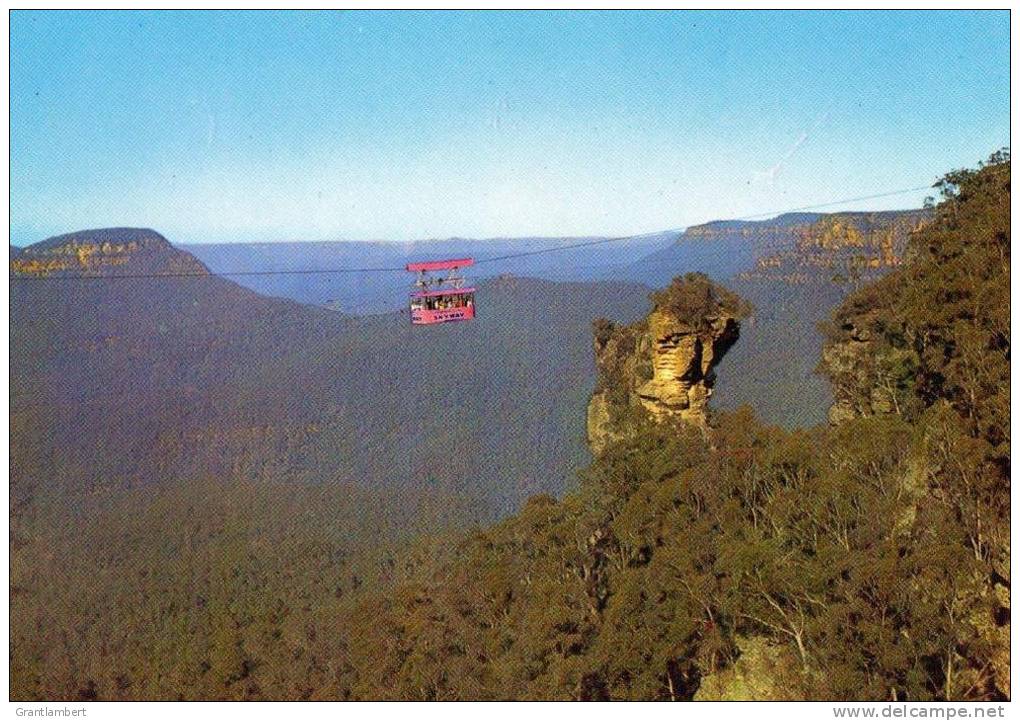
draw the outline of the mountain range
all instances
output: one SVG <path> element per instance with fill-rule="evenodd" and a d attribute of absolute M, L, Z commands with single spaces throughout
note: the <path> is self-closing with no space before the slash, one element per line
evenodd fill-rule
<path fill-rule="evenodd" d="M 921 462 L 941 479 L 936 446 L 906 442 L 912 423 L 934 432 L 951 420 L 939 410 L 972 380 L 939 354 L 903 357 L 896 323 L 919 324 L 941 286 L 926 281 L 946 257 L 965 271 L 974 253 L 954 254 L 953 214 L 925 211 L 873 214 L 796 215 L 758 223 L 735 221 L 698 226 L 591 281 L 500 275 L 479 278 L 475 322 L 415 328 L 403 312 L 358 314 L 259 292 L 213 272 L 202 260 L 150 229 L 84 230 L 11 251 L 11 576 L 13 697 L 21 698 L 711 698 L 851 696 L 893 688 L 899 698 L 957 696 L 937 670 L 902 681 L 895 649 L 882 658 L 885 677 L 823 640 L 846 624 L 840 609 L 862 603 L 872 577 L 831 561 L 847 550 L 892 574 L 943 573 L 931 553 L 960 554 L 957 541 L 936 547 L 912 529 L 909 564 L 873 538 L 898 538 L 906 512 L 931 514 L 966 547 L 966 532 L 939 514 L 938 494 L 887 494 L 884 488 Z M 974 572 L 992 579 L 966 591 L 970 628 L 982 648 L 952 656 L 972 674 L 975 696 L 998 699 L 1009 684 L 1001 669 L 1008 620 L 1000 502 L 979 517 L 996 535 L 981 545 Z M 774 595 L 804 583 L 829 603 L 804 628 L 805 648 L 769 632 L 772 607 L 746 588 L 746 562 Z M 1001 392 L 979 403 L 978 429 L 989 498 L 998 500 L 1004 439 Z M 869 633 L 901 602 L 925 620 L 939 602 L 909 595 L 872 608 L 853 628 Z M 981 253 L 1001 262 L 1002 232 L 983 229 Z M 912 633 L 908 656 L 940 654 L 942 645 Z M 791 547 L 808 573 L 786 578 Z M 1003 375 L 1002 352 L 994 350 L 989 378 Z M 785 533 L 804 524 L 813 547 Z M 998 300 L 984 325 L 1002 325 Z M 852 523 L 851 537 L 821 530 Z M 815 372 L 824 347 L 825 383 Z M 876 636 L 874 653 L 894 642 Z M 996 224 L 1003 192 L 994 188 Z M 952 281 L 974 290 L 962 271 Z"/>
<path fill-rule="evenodd" d="M 680 237 L 667 233 L 597 246 L 595 253 L 576 248 L 518 258 L 538 274 L 578 277 L 567 282 L 500 274 L 479 281 L 479 318 L 472 323 L 424 329 L 412 327 L 401 312 L 356 316 L 306 302 L 324 280 L 322 275 L 242 276 L 241 281 L 287 297 L 270 297 L 215 274 L 199 256 L 209 255 L 224 269 L 247 271 L 344 266 L 355 260 L 356 244 L 297 246 L 192 246 L 185 252 L 153 230 L 121 228 L 72 233 L 11 251 L 11 389 L 13 485 L 22 504 L 40 496 L 58 508 L 78 509 L 119 489 L 184 477 L 226 477 L 343 483 L 448 497 L 472 519 L 505 515 L 534 493 L 561 494 L 587 459 L 583 411 L 594 381 L 589 325 L 597 316 L 627 323 L 647 311 L 649 290 L 692 268 L 722 279 L 756 306 L 738 345 L 719 366 L 716 404 L 724 409 L 750 403 L 766 420 L 788 426 L 822 423 L 831 400 L 827 385 L 814 374 L 819 336 L 815 326 L 853 285 L 831 277 L 854 262 L 872 277 L 898 264 L 907 236 L 924 220 L 925 211 L 871 214 L 795 214 L 761 222 L 724 221 L 687 229 Z M 481 247 L 478 257 L 526 253 L 558 246 L 551 238 L 510 241 L 436 241 L 399 247 L 369 245 L 359 267 L 389 267 L 411 257 L 455 255 Z M 390 304 L 400 303 L 402 291 L 382 286 Z M 613 280 L 586 281 L 594 269 Z M 620 262 L 654 248 L 636 262 Z"/>
<path fill-rule="evenodd" d="M 62 236 L 23 250 L 12 259 L 12 440 L 18 497 L 27 498 L 44 486 L 49 500 L 62 494 L 74 508 L 99 493 L 179 477 L 223 476 L 321 482 L 338 480 L 368 487 L 421 489 L 452 494 L 471 504 L 479 518 L 506 513 L 534 492 L 562 493 L 585 458 L 583 411 L 594 373 L 588 332 L 593 314 L 632 319 L 646 307 L 644 288 L 622 283 L 560 283 L 524 278 L 496 278 L 479 285 L 486 304 L 474 323 L 425 329 L 411 326 L 404 314 L 357 317 L 260 294 L 207 272 L 204 265 L 151 230 L 114 230 Z M 160 273 L 187 268 L 188 276 L 159 277 Z"/>

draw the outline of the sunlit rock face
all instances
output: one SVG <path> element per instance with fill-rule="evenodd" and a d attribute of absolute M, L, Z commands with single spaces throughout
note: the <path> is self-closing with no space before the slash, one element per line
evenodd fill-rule
<path fill-rule="evenodd" d="M 63 276 L 98 276 L 152 274 L 179 274 L 202 275 L 208 272 L 205 266 L 192 256 L 173 247 L 168 240 L 154 230 L 142 228 L 108 228 L 80 231 L 50 238 L 22 249 L 12 248 L 9 263 L 10 272 L 16 276 L 58 277 Z"/>
<path fill-rule="evenodd" d="M 707 406 L 715 380 L 713 369 L 720 357 L 736 340 L 739 334 L 739 326 L 735 317 L 727 314 L 707 319 L 698 328 L 666 312 L 654 311 L 648 318 L 648 331 L 651 349 L 652 378 L 638 387 L 636 393 L 643 407 L 656 419 L 673 416 L 698 425 L 705 425 L 707 418 Z"/>
<path fill-rule="evenodd" d="M 924 209 L 906 211 L 852 212 L 818 216 L 812 221 L 783 224 L 781 231 L 759 239 L 758 246 L 762 251 L 754 260 L 754 267 L 738 274 L 739 280 L 798 285 L 824 284 L 857 285 L 875 279 L 903 263 L 910 236 L 924 227 L 931 220 L 931 211 Z M 757 229 L 761 235 L 765 229 Z"/>
<path fill-rule="evenodd" d="M 595 392 L 589 404 L 587 429 L 589 444 L 595 453 L 601 452 L 607 444 L 628 434 L 642 414 L 657 422 L 673 419 L 703 427 L 708 423 L 708 403 L 715 380 L 714 367 L 739 336 L 739 322 L 751 309 L 738 297 L 698 273 L 675 279 L 668 288 L 653 295 L 654 308 L 645 319 L 625 327 L 603 320 L 596 321 L 594 345 L 598 376 Z"/>

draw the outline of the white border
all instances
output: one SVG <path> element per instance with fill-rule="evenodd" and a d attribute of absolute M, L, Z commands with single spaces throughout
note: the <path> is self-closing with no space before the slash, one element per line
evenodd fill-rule
<path fill-rule="evenodd" d="M 626 704 L 560 704 L 541 702 L 526 704 L 474 703 L 436 704 L 410 703 L 288 703 L 164 702 L 138 703 L 38 703 L 6 702 L 8 718 L 33 718 L 22 714 L 27 709 L 48 709 L 56 711 L 84 709 L 84 718 L 135 721 L 142 719 L 176 719 L 186 715 L 189 719 L 238 718 L 257 721 L 293 716 L 311 719 L 412 718 L 416 721 L 475 719 L 480 716 L 495 721 L 516 721 L 523 714 L 535 719 L 583 719 L 587 721 L 618 721 L 621 714 L 638 714 L 651 721 L 681 718 L 699 720 L 753 715 L 756 721 L 804 720 L 819 721 L 836 718 L 833 708 L 869 709 L 874 718 L 924 718 L 934 708 L 955 714 L 952 718 L 974 718 L 978 709 L 985 709 L 985 718 L 1012 717 L 1012 702 L 983 704 L 916 704 L 803 702 L 760 703 L 746 702 L 689 704 L 681 709 L 664 703 Z M 344 2 L 341 9 L 615 9 L 621 4 L 595 0 L 583 3 L 558 1 L 542 2 L 514 0 L 482 4 L 457 0 L 438 3 L 421 0 L 414 2 Z M 754 0 L 740 4 L 741 9 L 1014 9 L 1016 2 L 982 2 L 971 7 L 960 2 L 899 2 L 893 5 L 876 2 L 819 2 L 808 5 L 784 1 L 765 2 Z M 163 2 L 96 2 L 83 6 L 91 9 L 197 9 L 195 3 L 170 0 Z M 682 3 L 645 0 L 637 5 L 644 9 L 733 9 L 713 2 Z M 279 2 L 219 2 L 209 8 L 244 9 L 283 8 Z M 5 9 L 72 9 L 66 5 L 30 0 L 7 5 Z M 9 11 L 3 17 L 6 52 L 2 54 L 3 73 L 9 80 Z M 336 3 L 306 0 L 297 6 L 308 9 L 338 9 Z M 5 698 L 9 697 L 9 659 L 5 653 L 2 680 Z M 9 154 L 9 96 L 3 97 L 8 129 L 3 141 Z M 2 302 L 9 318 L 9 281 L 5 275 Z M 3 610 L 9 626 L 9 597 L 3 594 Z M 1016 419 L 1017 383 L 1012 383 L 1013 414 Z M 9 379 L 9 336 L 3 339 Z M 1017 40 L 1019 31 L 1011 22 L 1011 48 Z M 9 570 L 9 548 L 3 546 L 4 568 Z M 1015 294 L 1020 284 L 1014 274 L 1011 290 Z M 1011 131 L 1016 129 L 1016 114 L 1011 115 Z M 9 532 L 9 519 L 4 517 L 5 538 Z M 9 417 L 5 417 L 4 428 L 9 437 Z M 3 206 L 9 228 L 9 206 Z M 9 171 L 4 180 L 9 197 Z M 1011 58 L 1011 70 L 1016 70 L 1016 58 Z M 5 451 L 8 468 L 10 461 L 9 446 Z M 1016 511 L 1016 495 L 1012 496 L 1012 509 Z M 4 384 L 4 402 L 9 394 Z M 1014 316 L 1012 332 L 1017 330 Z"/>

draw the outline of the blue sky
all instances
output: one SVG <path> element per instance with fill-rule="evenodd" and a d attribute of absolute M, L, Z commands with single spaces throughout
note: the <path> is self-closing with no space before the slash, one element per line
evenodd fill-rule
<path fill-rule="evenodd" d="M 118 225 L 152 226 L 178 242 L 428 238 L 454 236 L 629 234 L 681 227 L 710 219 L 740 216 L 922 185 L 952 168 L 972 165 L 1009 141 L 1009 18 L 1007 12 L 462 12 L 409 13 L 397 12 L 19 12 L 11 15 L 11 240 L 19 245 L 78 228 Z M 872 208 L 917 206 L 924 192 L 863 203 Z"/>

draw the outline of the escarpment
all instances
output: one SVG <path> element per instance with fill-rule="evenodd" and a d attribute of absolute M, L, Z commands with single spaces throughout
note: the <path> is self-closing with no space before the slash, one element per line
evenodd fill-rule
<path fill-rule="evenodd" d="M 596 389 L 589 404 L 587 430 L 590 447 L 598 454 L 609 442 L 626 434 L 627 417 L 644 414 L 656 421 L 673 419 L 703 427 L 707 424 L 708 403 L 715 380 L 714 367 L 739 336 L 739 321 L 751 312 L 749 305 L 733 293 L 713 283 L 703 274 L 688 274 L 652 296 L 654 307 L 646 318 L 631 325 L 619 326 L 603 319 L 596 321 L 594 344 L 598 374 Z"/>
<path fill-rule="evenodd" d="M 870 212 L 851 212 L 820 216 L 817 220 L 786 226 L 786 236 L 773 243 L 766 242 L 759 245 L 764 251 L 757 256 L 752 269 L 741 272 L 738 277 L 744 281 L 780 282 L 791 285 L 816 284 L 854 284 L 874 280 L 904 263 L 909 237 L 930 222 L 931 214 L 928 210 Z"/>
<path fill-rule="evenodd" d="M 154 230 L 142 228 L 107 228 L 79 231 L 50 238 L 22 249 L 12 249 L 9 264 L 10 272 L 16 276 L 52 277 L 57 276 L 94 276 L 150 274 L 154 275 L 175 274 L 205 275 L 209 270 L 190 254 L 177 249 L 164 237 Z"/>

